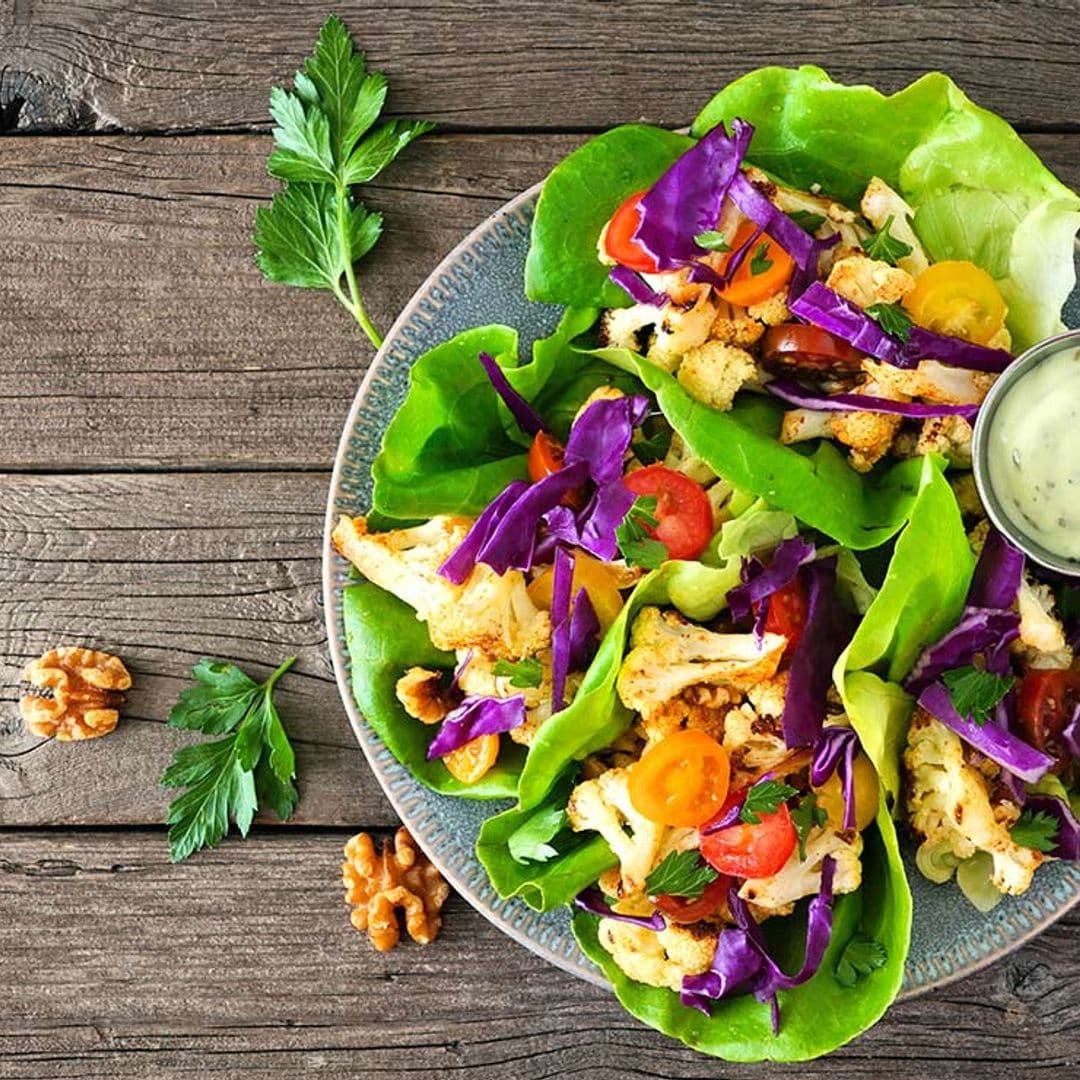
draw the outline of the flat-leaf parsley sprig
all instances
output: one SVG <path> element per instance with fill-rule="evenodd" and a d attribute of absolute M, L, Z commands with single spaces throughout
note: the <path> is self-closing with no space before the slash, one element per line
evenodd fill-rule
<path fill-rule="evenodd" d="M 353 195 L 352 187 L 372 180 L 412 141 L 435 126 L 427 121 L 393 119 L 374 127 L 385 102 L 387 87 L 383 73 L 366 71 L 364 54 L 356 51 L 348 31 L 337 16 L 331 15 L 323 26 L 312 54 L 295 76 L 292 91 L 274 86 L 269 97 L 276 146 L 267 163 L 269 174 L 285 182 L 284 190 L 274 196 L 271 205 L 255 211 L 257 262 L 264 275 L 272 281 L 300 287 L 329 289 L 354 317 L 377 348 L 383 340 L 364 307 L 356 279 L 355 264 L 372 249 L 382 232 L 382 214 L 368 211 Z"/>
<path fill-rule="evenodd" d="M 230 817 L 245 838 L 261 801 L 269 806 L 282 821 L 288 820 L 299 798 L 295 783 L 295 756 L 271 697 L 278 680 L 296 661 L 291 656 L 260 685 L 234 665 L 220 660 L 201 659 L 192 670 L 197 685 L 184 690 L 169 715 L 168 726 L 226 737 L 180 748 L 160 779 L 164 787 L 189 789 L 171 803 L 168 812 L 170 855 L 178 863 L 200 848 L 215 845 L 227 834 Z"/>

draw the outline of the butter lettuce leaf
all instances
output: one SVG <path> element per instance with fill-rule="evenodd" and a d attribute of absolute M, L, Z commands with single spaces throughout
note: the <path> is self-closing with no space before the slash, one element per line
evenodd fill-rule
<path fill-rule="evenodd" d="M 934 260 L 969 259 L 994 276 L 1009 306 L 1008 323 L 1017 352 L 1062 329 L 1060 311 L 1074 284 L 1073 241 L 1080 223 L 1080 198 L 1060 182 L 1003 119 L 975 105 L 944 73 L 930 73 L 889 97 L 868 86 L 846 86 L 833 82 L 820 67 L 804 66 L 797 69 L 767 67 L 749 73 L 721 90 L 694 121 L 691 134 L 699 138 L 717 124 L 739 116 L 756 126 L 748 159 L 786 184 L 804 189 L 820 184 L 820 190 L 856 208 L 868 179 L 877 175 L 896 189 L 914 209 L 914 228 Z"/>

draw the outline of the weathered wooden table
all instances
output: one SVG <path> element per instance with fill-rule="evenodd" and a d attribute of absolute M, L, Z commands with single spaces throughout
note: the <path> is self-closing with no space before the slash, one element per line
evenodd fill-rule
<path fill-rule="evenodd" d="M 0 0 L 0 796 L 0 1077 L 340 1075 L 372 1077 L 792 1076 L 792 1067 L 733 1067 L 698 1057 L 635 1023 L 607 995 L 544 964 L 453 898 L 438 943 L 379 955 L 349 926 L 338 877 L 342 841 L 359 827 L 387 831 L 395 822 L 348 729 L 328 662 L 318 575 L 325 493 L 340 427 L 372 349 L 330 298 L 264 284 L 252 263 L 252 212 L 269 194 L 267 88 L 290 77 L 327 14 L 325 1 L 124 3 L 119 0 Z M 753 65 L 819 60 L 838 77 L 895 89 L 927 69 L 946 69 L 979 101 L 1007 116 L 1065 181 L 1080 187 L 1080 25 L 1075 2 L 975 3 L 764 0 L 757 4 L 428 1 L 409 4 L 335 4 L 392 84 L 391 110 L 437 120 L 441 131 L 414 146 L 367 194 L 388 219 L 388 234 L 361 272 L 366 296 L 383 328 L 437 261 L 461 236 L 592 132 L 636 117 L 683 125 L 715 88 Z M 802 1075 L 896 1077 L 1076 1076 L 1080 1014 L 1080 915 L 1073 915 L 1005 961 L 936 993 L 896 1007 L 874 1031 Z M 298 752 L 303 801 L 289 827 L 256 826 L 252 836 L 170 866 L 161 822 L 167 799 L 156 778 L 183 736 L 162 723 L 195 658 L 215 654 L 262 673 L 292 652 L 301 658 L 279 695 Z M 23 732 L 15 701 L 21 665 L 58 642 L 113 648 L 129 662 L 136 680 L 121 728 L 96 744 L 41 744 Z"/>

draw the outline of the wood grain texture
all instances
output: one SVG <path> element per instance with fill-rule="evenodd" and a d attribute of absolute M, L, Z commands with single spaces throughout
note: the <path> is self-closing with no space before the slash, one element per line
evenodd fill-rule
<path fill-rule="evenodd" d="M 296 749 L 302 797 L 294 824 L 391 824 L 395 820 L 356 743 L 340 701 L 327 653 L 320 589 L 322 527 L 328 476 L 320 473 L 209 473 L 82 476 L 0 476 L 0 785 L 0 825 L 94 824 L 152 824 L 161 822 L 171 795 L 156 782 L 175 749 L 202 736 L 168 729 L 163 723 L 199 656 L 227 657 L 261 678 L 287 655 L 298 655 L 298 664 L 281 683 L 275 698 Z M 20 671 L 26 662 L 56 644 L 88 644 L 120 654 L 135 680 L 118 731 L 98 741 L 71 744 L 37 740 L 24 731 L 16 702 Z"/>
<path fill-rule="evenodd" d="M 0 833 L 0 909 L 19 916 L 0 920 L 0 952 L 5 999 L 0 1014 L 0 1078 L 42 1078 L 219 1076 L 351 1076 L 373 1080 L 417 1076 L 536 1080 L 574 1077 L 787 1078 L 793 1066 L 731 1066 L 702 1058 L 636 1023 L 607 993 L 564 974 L 510 941 L 455 897 L 447 905 L 441 938 L 423 949 L 406 942 L 390 954 L 378 955 L 349 925 L 337 874 L 345 835 L 255 835 L 241 846 L 233 841 L 176 868 L 168 863 L 161 834 Z M 985 1079 L 989 1062 L 1013 1062 L 1009 1076 L 1075 1076 L 1080 1008 L 1080 915 L 1075 913 L 1022 950 L 963 983 L 895 1007 L 879 1027 L 828 1058 L 796 1067 L 799 1077 Z"/>
<path fill-rule="evenodd" d="M 263 171 L 270 140 L 261 136 L 109 137 L 0 139 L 0 308 L 0 469 L 174 468 L 327 468 L 333 459 L 343 420 L 372 350 L 360 331 L 329 294 L 274 286 L 262 280 L 252 260 L 251 231 L 254 208 L 273 188 Z M 538 180 L 584 136 L 435 136 L 418 142 L 369 190 L 368 201 L 387 215 L 388 233 L 361 267 L 361 282 L 376 321 L 385 328 L 446 252 L 508 198 Z M 1028 139 L 1064 181 L 1080 187 L 1080 136 L 1040 135 Z"/>
<path fill-rule="evenodd" d="M 346 0 L 334 5 L 367 50 L 371 64 L 389 73 L 392 111 L 427 117 L 457 129 L 498 128 L 596 129 L 639 116 L 675 127 L 687 123 L 719 87 L 756 65 L 825 61 L 835 78 L 895 90 L 929 69 L 947 70 L 978 102 L 1023 125 L 1078 125 L 1074 104 L 1080 96 L 1080 66 L 1074 64 L 1080 30 L 1072 0 L 966 3 L 876 0 L 766 0 L 753 4 L 689 0 L 668 11 L 647 0 L 627 0 L 619 4 L 573 0 L 522 0 L 511 7 L 489 0 L 467 4 L 452 0 L 420 4 Z M 267 95 L 270 84 L 287 80 L 310 48 L 328 8 L 322 0 L 251 0 L 223 5 L 211 0 L 136 6 L 116 0 L 0 0 L 0 69 L 7 69 L 6 101 L 25 100 L 22 109 L 8 108 L 8 124 L 31 129 L 216 130 L 268 128 Z"/>

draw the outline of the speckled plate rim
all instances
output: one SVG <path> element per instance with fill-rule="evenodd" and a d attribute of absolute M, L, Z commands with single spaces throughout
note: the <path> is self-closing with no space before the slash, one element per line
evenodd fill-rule
<path fill-rule="evenodd" d="M 556 949 L 551 938 L 566 938 L 566 912 L 539 914 L 517 899 L 504 900 L 495 893 L 474 855 L 459 851 L 447 857 L 442 843 L 450 838 L 431 817 L 417 814 L 418 789 L 431 798 L 456 801 L 427 791 L 399 764 L 367 724 L 356 704 L 350 687 L 350 671 L 341 612 L 342 589 L 347 582 L 348 564 L 334 550 L 330 537 L 339 515 L 355 510 L 344 488 L 350 445 L 373 385 L 390 363 L 390 353 L 416 321 L 428 322 L 428 312 L 454 300 L 446 291 L 456 278 L 478 274 L 487 244 L 500 242 L 499 227 L 512 218 L 529 215 L 541 188 L 542 181 L 511 199 L 471 231 L 437 266 L 408 302 L 387 334 L 360 385 L 342 431 L 329 488 L 324 532 L 322 581 L 329 649 L 338 688 L 352 728 L 374 775 L 399 817 L 455 890 L 504 934 L 554 965 L 593 984 L 611 990 L 610 984 L 570 940 L 570 948 Z M 1028 942 L 1080 903 L 1080 867 L 1059 862 L 1056 886 L 1009 899 L 982 922 L 981 941 L 962 940 L 955 947 L 908 960 L 899 1000 L 910 999 L 979 971 Z M 907 859 L 909 876 L 915 871 Z"/>

